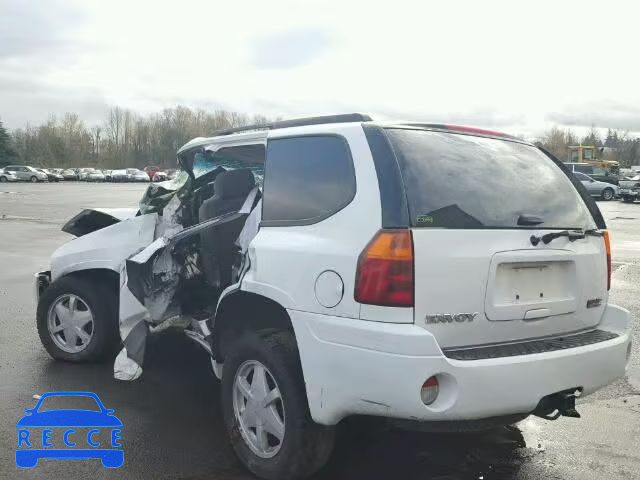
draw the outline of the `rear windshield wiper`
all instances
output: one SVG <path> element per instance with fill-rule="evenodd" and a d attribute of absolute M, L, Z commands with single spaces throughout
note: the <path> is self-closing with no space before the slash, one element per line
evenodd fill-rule
<path fill-rule="evenodd" d="M 587 235 L 593 236 L 602 237 L 604 234 L 596 229 L 590 229 L 584 230 L 578 229 L 580 230 L 565 230 L 558 232 L 552 232 L 538 237 L 538 236 L 533 235 L 529 238 L 533 246 L 535 246 L 541 241 L 546 245 L 555 239 L 562 237 L 568 237 L 569 241 L 573 242 L 573 241 L 586 238 Z"/>

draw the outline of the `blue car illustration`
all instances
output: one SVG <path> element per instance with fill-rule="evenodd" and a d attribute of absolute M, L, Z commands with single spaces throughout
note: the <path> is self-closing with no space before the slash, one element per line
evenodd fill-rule
<path fill-rule="evenodd" d="M 123 451 L 119 442 L 122 423 L 114 414 L 114 410 L 105 408 L 97 395 L 90 392 L 70 391 L 44 393 L 34 408 L 25 410 L 26 415 L 17 422 L 18 432 L 18 447 L 15 453 L 15 459 L 17 467 L 26 468 L 35 467 L 39 458 L 72 459 L 100 459 L 103 466 L 109 468 L 118 468 L 122 466 L 124 461 Z M 39 411 L 42 404 L 47 398 L 60 396 L 77 397 L 92 397 L 99 407 L 99 411 L 79 409 L 62 409 Z M 51 436 L 53 429 L 64 429 L 63 437 L 65 446 L 70 448 L 58 449 L 52 449 Z M 95 440 L 95 436 L 100 433 L 101 429 L 110 430 L 110 448 L 105 448 Z M 86 436 L 78 434 L 74 427 L 91 427 Z M 31 427 L 43 428 L 41 437 L 35 434 L 31 439 Z M 82 446 L 85 440 L 88 448 L 74 448 L 77 444 Z"/>

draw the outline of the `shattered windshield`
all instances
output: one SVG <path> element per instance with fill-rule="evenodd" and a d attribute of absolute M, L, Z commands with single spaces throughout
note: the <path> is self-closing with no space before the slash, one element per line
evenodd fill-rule
<path fill-rule="evenodd" d="M 225 170 L 248 169 L 252 172 L 258 185 L 262 186 L 264 177 L 264 145 L 246 145 L 248 146 L 222 148 L 214 152 L 207 149 L 195 153 L 193 164 L 193 172 L 196 179 L 218 168 L 224 168 Z"/>

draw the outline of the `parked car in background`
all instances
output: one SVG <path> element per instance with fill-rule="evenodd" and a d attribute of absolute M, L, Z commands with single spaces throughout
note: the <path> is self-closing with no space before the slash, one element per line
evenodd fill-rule
<path fill-rule="evenodd" d="M 105 176 L 102 171 L 96 169 L 92 169 L 91 171 L 86 174 L 85 180 L 89 182 L 104 182 L 105 180 Z"/>
<path fill-rule="evenodd" d="M 161 169 L 160 168 L 159 166 L 147 166 L 143 168 L 144 172 L 146 172 L 150 180 L 154 180 L 153 179 L 156 173 L 157 172 Z"/>
<path fill-rule="evenodd" d="M 105 181 L 110 182 L 112 181 L 112 177 L 111 176 L 112 170 L 103 170 L 104 178 L 105 176 Z"/>
<path fill-rule="evenodd" d="M 29 166 L 19 165 L 11 165 L 4 167 L 5 171 L 11 172 L 21 181 L 29 181 L 33 183 L 39 182 L 43 182 L 48 180 L 47 174 L 39 171 L 33 167 Z"/>
<path fill-rule="evenodd" d="M 81 168 L 77 169 L 78 176 L 78 180 L 82 181 L 86 181 L 88 176 L 94 169 L 89 167 L 83 167 L 85 168 Z"/>
<path fill-rule="evenodd" d="M 128 181 L 135 182 L 149 182 L 150 178 L 148 174 L 144 171 L 134 168 L 126 169 Z"/>
<path fill-rule="evenodd" d="M 0 169 L 0 182 L 4 183 L 5 182 L 13 182 L 18 181 L 17 175 L 16 177 L 13 172 L 8 172 L 1 168 Z"/>
<path fill-rule="evenodd" d="M 62 173 L 64 169 L 62 168 L 48 168 L 45 170 L 48 170 L 54 173 L 62 175 Z"/>
<path fill-rule="evenodd" d="M 59 182 L 60 180 L 64 180 L 63 176 L 48 169 L 42 168 L 37 168 L 36 170 L 46 174 L 49 182 Z"/>
<path fill-rule="evenodd" d="M 66 181 L 75 181 L 79 179 L 76 169 L 70 168 L 71 169 L 66 169 L 62 170 L 61 174 Z"/>
<path fill-rule="evenodd" d="M 617 196 L 619 191 L 619 187 L 610 183 L 598 181 L 588 175 L 578 172 L 574 173 L 575 177 L 584 185 L 588 192 L 593 197 L 597 197 L 607 201 L 611 200 Z"/>
<path fill-rule="evenodd" d="M 160 170 L 156 172 L 152 178 L 152 182 L 160 182 L 165 181 L 168 179 L 168 175 L 166 171 Z"/>
<path fill-rule="evenodd" d="M 115 169 L 117 170 L 112 170 L 110 176 L 111 182 L 125 182 L 129 181 L 129 178 L 126 169 Z"/>
<path fill-rule="evenodd" d="M 637 174 L 620 180 L 620 196 L 624 202 L 633 202 L 640 197 L 640 174 Z"/>
<path fill-rule="evenodd" d="M 613 173 L 612 173 L 601 167 L 587 163 L 576 163 L 568 162 L 564 164 L 574 173 L 582 173 L 597 181 L 609 183 L 617 186 L 619 181 L 619 176 Z"/>

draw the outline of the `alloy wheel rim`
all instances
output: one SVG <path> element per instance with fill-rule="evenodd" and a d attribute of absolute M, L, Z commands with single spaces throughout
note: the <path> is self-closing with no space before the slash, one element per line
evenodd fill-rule
<path fill-rule="evenodd" d="M 78 296 L 74 294 L 64 294 L 55 299 L 49 308 L 47 318 L 47 325 L 50 336 L 57 347 L 68 353 L 78 353 L 86 349 L 93 336 L 95 326 L 92 311 L 86 302 Z"/>
<path fill-rule="evenodd" d="M 235 419 L 245 443 L 256 455 L 262 458 L 271 458 L 279 452 L 283 443 L 285 432 L 285 416 L 284 405 L 281 392 L 274 377 L 266 366 L 255 360 L 249 360 L 242 363 L 236 372 L 233 385 L 233 407 Z"/>

